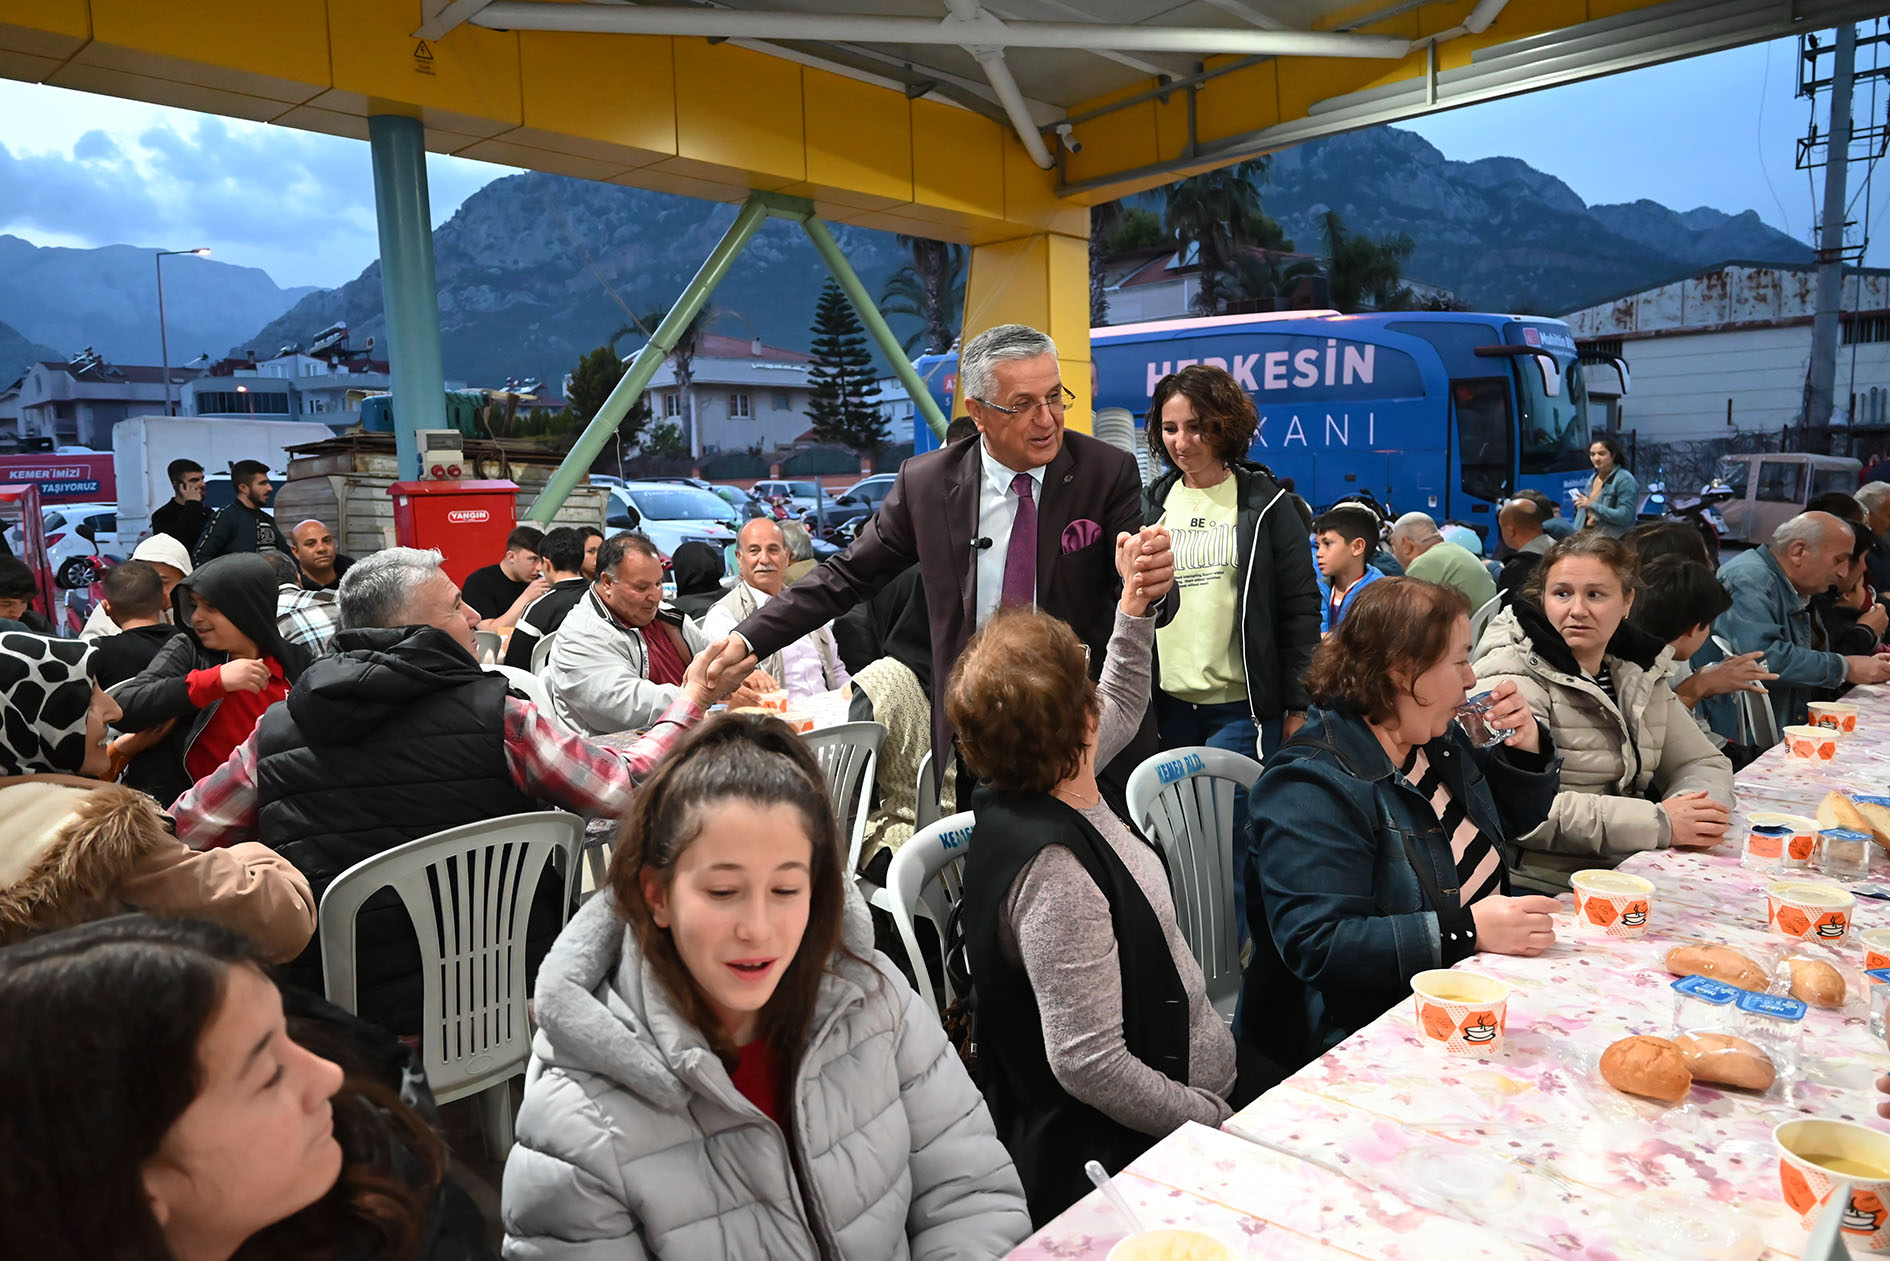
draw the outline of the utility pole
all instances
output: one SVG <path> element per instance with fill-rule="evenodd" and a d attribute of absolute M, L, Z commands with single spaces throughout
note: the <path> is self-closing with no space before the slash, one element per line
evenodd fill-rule
<path fill-rule="evenodd" d="M 1836 363 L 1839 340 L 1845 249 L 1844 241 L 1848 159 L 1852 136 L 1852 93 L 1855 68 L 1856 32 L 1853 24 L 1845 23 L 1837 27 L 1830 95 L 1827 160 L 1819 237 L 1817 282 L 1811 357 L 1807 381 L 1805 426 L 1812 432 L 1813 449 L 1822 454 L 1829 450 L 1828 430 L 1834 410 Z"/>

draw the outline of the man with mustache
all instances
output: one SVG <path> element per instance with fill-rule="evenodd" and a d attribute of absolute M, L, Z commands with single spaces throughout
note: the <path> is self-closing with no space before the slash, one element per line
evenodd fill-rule
<path fill-rule="evenodd" d="M 735 586 L 703 617 L 702 630 L 710 639 L 720 639 L 783 590 L 793 560 L 784 530 L 772 520 L 759 517 L 745 524 L 738 535 L 737 560 L 739 578 Z M 760 669 L 776 680 L 792 697 L 802 697 L 840 688 L 851 680 L 839 656 L 830 623 L 822 624 L 760 662 Z"/>

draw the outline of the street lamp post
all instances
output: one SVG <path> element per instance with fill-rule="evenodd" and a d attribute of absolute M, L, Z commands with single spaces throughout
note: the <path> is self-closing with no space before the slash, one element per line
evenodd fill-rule
<path fill-rule="evenodd" d="M 165 397 L 165 415 L 174 415 L 174 409 L 171 379 L 169 373 L 168 344 L 163 293 L 161 259 L 166 256 L 189 254 L 207 257 L 211 251 L 200 247 L 196 249 L 156 251 L 153 264 L 156 269 L 157 294 L 163 378 Z"/>

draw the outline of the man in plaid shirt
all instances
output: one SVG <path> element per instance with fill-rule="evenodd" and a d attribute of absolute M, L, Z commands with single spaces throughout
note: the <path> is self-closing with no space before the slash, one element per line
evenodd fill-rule
<path fill-rule="evenodd" d="M 616 817 L 626 806 L 633 788 L 653 770 L 677 739 L 746 676 L 743 670 L 712 678 L 706 657 L 686 674 L 682 693 L 640 740 L 620 751 L 570 734 L 528 700 L 508 694 L 503 707 L 503 756 L 511 784 L 523 795 L 547 805 L 591 817 Z M 259 729 L 240 745 L 222 767 L 181 796 L 172 807 L 179 837 L 196 849 L 211 849 L 258 838 L 261 797 L 258 789 Z M 422 621 L 444 631 L 471 655 L 473 617 L 448 579 L 430 565 L 409 573 L 429 573 L 441 586 L 436 608 L 429 610 L 397 605 L 398 619 L 429 611 L 433 616 Z M 364 579 L 372 579 L 377 570 L 372 557 L 362 562 Z M 345 636 L 338 648 L 346 652 L 350 639 Z"/>

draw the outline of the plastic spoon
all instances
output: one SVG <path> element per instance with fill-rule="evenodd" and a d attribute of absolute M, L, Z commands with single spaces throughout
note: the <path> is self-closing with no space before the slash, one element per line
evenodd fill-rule
<path fill-rule="evenodd" d="M 1849 1261 L 1850 1254 L 1840 1235 L 1842 1220 L 1850 1205 L 1851 1187 L 1848 1181 L 1838 1180 L 1833 1188 L 1824 1210 L 1819 1217 L 1810 1235 L 1802 1255 L 1805 1261 Z"/>
<path fill-rule="evenodd" d="M 1115 1209 L 1130 1225 L 1132 1233 L 1142 1233 L 1145 1229 L 1125 1198 L 1115 1186 L 1110 1176 L 1098 1162 L 1092 1159 L 1084 1164 L 1085 1172 L 1095 1187 L 1101 1191 Z"/>

